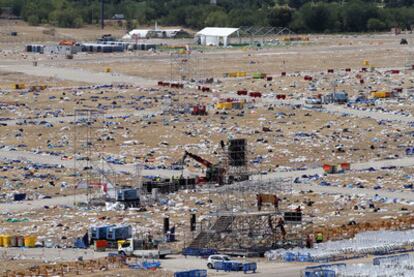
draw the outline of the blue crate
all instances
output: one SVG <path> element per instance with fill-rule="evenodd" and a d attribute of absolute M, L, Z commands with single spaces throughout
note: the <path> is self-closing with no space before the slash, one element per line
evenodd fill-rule
<path fill-rule="evenodd" d="M 221 270 L 226 271 L 226 266 L 224 262 L 214 262 L 214 269 L 218 270 L 217 271 Z"/>
<path fill-rule="evenodd" d="M 190 277 L 207 277 L 207 270 L 193 270 L 191 271 L 190 272 Z"/>
<path fill-rule="evenodd" d="M 257 264 L 255 263 L 246 263 L 244 264 L 243 265 L 243 272 L 246 273 L 249 271 L 253 271 L 251 272 L 255 273 L 257 269 Z"/>
<path fill-rule="evenodd" d="M 231 271 L 242 271 L 243 269 L 243 264 L 239 262 L 233 262 L 229 261 L 231 262 L 225 262 L 230 264 L 230 267 Z"/>
<path fill-rule="evenodd" d="M 239 262 L 231 261 L 222 261 L 220 262 L 216 262 L 214 263 L 214 267 L 217 271 L 222 270 L 226 272 L 235 271 L 242 271 L 243 269 L 243 264 Z"/>
<path fill-rule="evenodd" d="M 189 270 L 191 271 L 186 271 L 176 272 L 174 273 L 174 277 L 207 277 L 207 270 Z"/>
<path fill-rule="evenodd" d="M 141 265 L 142 264 L 137 263 L 139 264 L 131 264 L 127 266 L 131 269 L 140 270 L 145 268 Z"/>
<path fill-rule="evenodd" d="M 147 262 L 149 261 L 144 261 L 142 264 L 142 265 L 144 269 L 149 269 L 158 268 L 162 265 L 161 264 L 159 261 Z"/>
<path fill-rule="evenodd" d="M 338 263 L 334 264 L 323 264 L 315 266 L 310 266 L 305 268 L 305 271 L 311 271 L 328 270 L 342 269 L 346 268 L 346 264 L 344 263 Z"/>
<path fill-rule="evenodd" d="M 190 277 L 190 271 L 184 271 L 180 272 L 176 272 L 174 273 L 174 277 Z"/>
<path fill-rule="evenodd" d="M 335 277 L 336 275 L 335 271 L 331 270 L 329 270 L 323 269 L 325 270 L 305 271 L 304 276 L 307 277 Z"/>

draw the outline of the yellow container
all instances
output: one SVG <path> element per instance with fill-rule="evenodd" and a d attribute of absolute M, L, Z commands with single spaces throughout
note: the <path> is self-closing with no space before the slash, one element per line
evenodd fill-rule
<path fill-rule="evenodd" d="M 109 68 L 105 68 L 105 72 L 108 73 L 112 72 L 112 69 L 108 67 Z"/>
<path fill-rule="evenodd" d="M 224 109 L 224 103 L 217 103 L 216 105 L 216 109 Z"/>
<path fill-rule="evenodd" d="M 245 72 L 237 72 L 237 77 L 246 77 L 247 75 L 247 73 Z"/>
<path fill-rule="evenodd" d="M 364 66 L 369 66 L 369 61 L 368 60 L 364 60 L 363 63 Z"/>
<path fill-rule="evenodd" d="M 1 235 L 0 236 L 0 247 L 3 247 L 4 246 L 3 241 L 3 237 L 5 236 Z"/>
<path fill-rule="evenodd" d="M 232 108 L 232 102 L 223 102 L 225 103 L 221 103 L 223 104 L 223 108 L 226 110 L 231 110 Z"/>
<path fill-rule="evenodd" d="M 6 247 L 11 247 L 11 236 L 7 235 L 4 235 L 3 238 L 3 246 Z"/>
<path fill-rule="evenodd" d="M 373 92 L 372 93 L 372 97 L 377 98 L 387 98 L 391 96 L 391 93 L 390 92 L 382 91 L 375 91 Z"/>
<path fill-rule="evenodd" d="M 232 77 L 233 78 L 237 77 L 237 72 L 230 72 L 229 74 L 228 72 L 228 77 Z"/>
<path fill-rule="evenodd" d="M 25 247 L 29 247 L 31 248 L 35 247 L 36 241 L 37 241 L 37 237 L 35 236 L 25 236 L 24 239 L 24 245 Z"/>

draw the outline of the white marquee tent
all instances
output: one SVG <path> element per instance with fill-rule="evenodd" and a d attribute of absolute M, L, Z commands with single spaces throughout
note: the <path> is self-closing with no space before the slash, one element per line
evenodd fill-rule
<path fill-rule="evenodd" d="M 237 28 L 230 28 L 210 27 L 206 27 L 200 31 L 196 34 L 196 38 L 200 38 L 199 39 L 200 44 L 205 45 L 210 45 L 217 46 L 222 45 L 225 47 L 227 47 L 229 40 L 229 36 L 230 36 L 236 32 L 238 37 L 239 35 L 239 29 Z"/>

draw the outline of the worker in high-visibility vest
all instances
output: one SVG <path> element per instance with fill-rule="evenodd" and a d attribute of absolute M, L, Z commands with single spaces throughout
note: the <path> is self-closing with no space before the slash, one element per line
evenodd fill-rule
<path fill-rule="evenodd" d="M 319 243 L 323 242 L 323 234 L 322 233 L 318 233 L 316 236 L 316 242 Z"/>

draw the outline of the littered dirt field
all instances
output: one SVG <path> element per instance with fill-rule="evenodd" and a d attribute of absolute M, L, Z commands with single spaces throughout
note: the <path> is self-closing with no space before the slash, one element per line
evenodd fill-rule
<path fill-rule="evenodd" d="M 410 46 L 403 46 L 398 43 L 403 36 L 411 42 L 411 34 L 398 36 L 388 34 L 308 36 L 310 40 L 283 44 L 262 49 L 244 48 L 217 49 L 208 47 L 195 47 L 186 66 L 191 69 L 188 78 L 216 78 L 215 82 L 207 85 L 212 91 L 203 93 L 197 90 L 195 83 L 187 83 L 182 90 L 158 87 L 155 80 L 166 80 L 178 78 L 179 73 L 171 61 L 171 50 L 114 54 L 80 54 L 68 61 L 64 57 L 28 54 L 22 51 L 26 43 L 54 43 L 65 38 L 91 42 L 106 32 L 119 37 L 126 31 L 118 29 L 99 31 L 95 26 L 77 30 L 55 28 L 54 34 L 50 27 L 29 27 L 22 23 L 0 22 L 6 30 L 16 30 L 19 36 L 11 38 L 5 31 L 0 36 L 0 47 L 2 58 L 0 70 L 1 110 L 0 143 L 3 151 L 41 151 L 52 153 L 63 160 L 72 160 L 85 155 L 84 143 L 87 132 L 86 128 L 72 122 L 75 109 L 90 108 L 98 110 L 99 114 L 91 129 L 90 137 L 93 142 L 92 158 L 113 157 L 127 164 L 139 162 L 148 166 L 167 168 L 181 159 L 185 150 L 198 154 L 214 162 L 220 162 L 225 155 L 220 148 L 220 141 L 233 137 L 248 139 L 249 170 L 254 173 L 301 168 L 319 168 L 325 163 L 355 162 L 387 159 L 405 156 L 405 148 L 412 145 L 412 127 L 408 124 L 396 121 L 388 123 L 368 118 L 345 116 L 341 114 L 302 109 L 288 105 L 307 97 L 332 91 L 335 85 L 337 90 L 345 90 L 352 97 L 363 95 L 370 98 L 371 90 L 391 90 L 397 86 L 404 89 L 397 98 L 380 100 L 375 107 L 390 111 L 411 113 L 412 70 L 403 70 L 397 74 L 386 73 L 388 69 L 405 67 L 410 61 Z M 228 199 L 219 192 L 208 192 L 202 189 L 181 192 L 161 197 L 171 202 L 153 202 L 143 211 L 106 211 L 103 206 L 89 210 L 83 207 L 56 206 L 2 214 L 0 223 L 1 233 L 25 235 L 32 234 L 62 246 L 70 246 L 75 238 L 83 235 L 90 224 L 130 223 L 138 233 L 150 232 L 162 238 L 162 217 L 169 216 L 176 226 L 178 242 L 171 247 L 178 249 L 189 243 L 193 235 L 188 231 L 190 214 L 195 211 L 201 219 L 212 211 L 220 210 L 224 202 L 236 206 L 243 202 L 249 211 L 256 210 L 254 192 L 277 192 L 283 199 L 280 209 L 293 210 L 299 206 L 314 223 L 315 230 L 326 227 L 332 228 L 332 237 L 341 238 L 341 228 L 353 220 L 358 223 L 395 222 L 389 226 L 379 224 L 374 228 L 407 228 L 410 222 L 402 223 L 397 217 L 410 218 L 413 205 L 379 198 L 371 199 L 356 192 L 352 196 L 330 195 L 292 189 L 292 193 L 254 190 L 249 194 L 228 191 Z M 2 193 L 6 195 L 18 191 L 25 192 L 30 196 L 39 194 L 53 196 L 85 193 L 75 188 L 79 179 L 69 175 L 74 171 L 68 168 L 35 168 L 31 162 L 20 159 L 15 161 L 5 160 L 1 161 Z M 323 181 L 339 187 L 358 186 L 381 190 L 400 190 L 411 193 L 412 175 L 412 169 L 406 168 L 355 172 L 302 181 L 317 185 Z M 264 72 L 274 77 L 271 81 L 248 78 L 235 79 L 223 78 L 224 73 L 233 71 Z M 246 100 L 243 110 L 216 110 L 215 104 L 227 98 Z M 24 83 L 28 86 L 45 84 L 49 88 L 38 92 L 11 89 L 13 83 Z M 195 104 L 207 105 L 208 116 L 194 116 L 188 113 Z M 263 98 L 238 97 L 235 92 L 241 89 L 262 92 Z M 117 77 L 131 77 L 130 84 L 119 86 L 89 86 L 111 84 Z M 200 173 L 201 169 L 195 162 L 187 161 L 187 166 L 192 173 Z M 191 40 L 159 41 L 177 46 L 191 44 Z M 368 60 L 370 66 L 383 69 L 360 72 L 364 60 Z M 129 175 L 118 178 L 127 184 L 134 184 L 136 176 Z M 289 98 L 285 105 L 275 100 L 276 94 L 285 94 Z M 36 76 L 38 69 L 31 64 L 36 60 L 42 68 L 42 76 Z M 150 81 L 141 86 L 137 81 L 139 77 Z M 304 81 L 304 75 L 313 76 L 313 82 Z M 87 74 L 99 77 L 106 82 L 98 82 Z M 113 69 L 112 73 L 102 73 L 107 66 Z M 53 68 L 68 70 L 57 74 Z M 284 71 L 288 73 L 284 79 L 279 74 Z M 334 69 L 334 74 L 327 74 L 327 69 Z M 293 180 L 284 180 L 290 187 Z M 75 140 L 76 127 L 80 136 Z M 352 68 L 351 72 L 345 72 L 344 68 Z M 362 105 L 349 108 L 366 108 Z"/>

